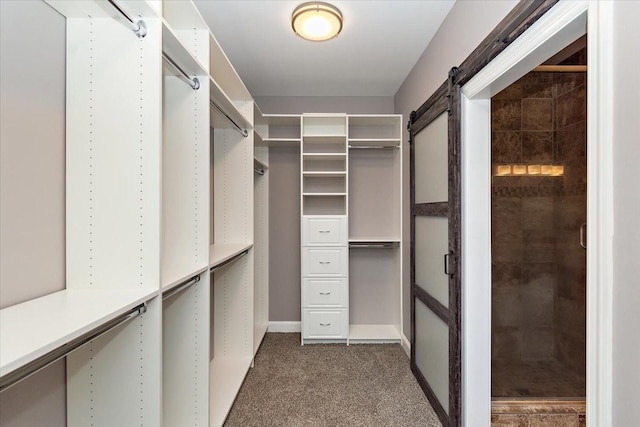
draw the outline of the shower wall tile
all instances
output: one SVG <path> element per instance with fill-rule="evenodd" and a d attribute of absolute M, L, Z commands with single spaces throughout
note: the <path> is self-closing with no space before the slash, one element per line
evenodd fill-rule
<path fill-rule="evenodd" d="M 494 288 L 509 287 L 514 287 L 520 285 L 522 278 L 522 268 L 520 264 L 514 264 L 500 263 L 492 262 L 492 281 Z"/>
<path fill-rule="evenodd" d="M 522 157 L 528 163 L 544 162 L 549 163 L 553 162 L 554 155 L 553 140 L 553 131 L 522 131 Z"/>
<path fill-rule="evenodd" d="M 515 100 L 520 100 L 522 97 L 522 86 L 521 79 L 506 88 L 499 93 L 493 96 L 492 100 L 502 100 L 506 99 Z"/>
<path fill-rule="evenodd" d="M 511 264 L 516 263 L 521 263 L 522 259 L 523 249 L 521 243 L 504 244 L 506 243 L 492 243 L 492 258 L 494 262 L 501 263 L 507 263 Z"/>
<path fill-rule="evenodd" d="M 555 117 L 556 129 L 562 129 L 573 124 L 585 121 L 586 115 L 586 86 L 582 85 L 577 88 L 564 93 L 558 96 L 556 102 Z"/>
<path fill-rule="evenodd" d="M 492 125 L 492 131 L 509 130 L 521 130 L 521 104 L 520 100 L 496 100 L 491 103 Z"/>
<path fill-rule="evenodd" d="M 522 162 L 522 146 L 521 131 L 495 131 L 492 137 L 492 158 L 494 164 L 509 163 L 518 163 Z"/>
<path fill-rule="evenodd" d="M 554 303 L 555 277 L 550 274 L 548 275 L 540 274 L 537 279 L 523 285 L 521 294 L 522 308 L 522 322 L 525 328 L 552 328 L 554 325 L 554 315 L 555 307 Z M 552 333 L 549 338 L 551 343 L 554 342 Z M 524 336 L 529 335 L 529 331 L 525 329 Z M 552 357 L 553 355 L 547 357 Z"/>
<path fill-rule="evenodd" d="M 554 81 L 553 88 L 553 92 L 555 97 L 563 94 L 578 87 L 586 84 L 586 73 L 582 72 L 577 73 L 554 73 L 553 76 Z"/>
<path fill-rule="evenodd" d="M 515 328 L 495 327 L 492 336 L 492 360 L 511 361 L 520 361 L 522 357 L 522 353 L 521 349 L 522 345 L 521 333 Z"/>
<path fill-rule="evenodd" d="M 557 153 L 557 160 L 562 162 L 567 160 L 586 157 L 586 126 L 584 121 L 583 121 L 567 126 L 560 130 L 555 131 L 555 141 Z"/>
<path fill-rule="evenodd" d="M 552 328 L 542 328 L 534 328 L 526 330 L 523 334 L 522 355 L 523 359 L 553 359 L 555 356 L 555 336 Z"/>
<path fill-rule="evenodd" d="M 519 80 L 522 87 L 522 98 L 552 98 L 553 94 L 553 74 L 546 72 L 533 72 L 528 74 Z"/>
<path fill-rule="evenodd" d="M 492 241 L 496 243 L 515 243 L 520 244 L 522 240 L 522 202 L 521 198 L 513 197 L 505 197 L 498 200 L 494 200 L 492 204 L 493 213 L 492 220 Z"/>
<path fill-rule="evenodd" d="M 549 131 L 553 130 L 553 101 L 550 97 L 549 99 L 523 99 L 521 111 L 522 117 L 522 130 L 545 131 Z"/>
<path fill-rule="evenodd" d="M 542 230 L 553 229 L 553 223 L 554 205 L 552 197 L 527 197 L 522 199 L 522 228 L 525 230 Z"/>
<path fill-rule="evenodd" d="M 521 323 L 521 308 L 522 304 L 520 290 L 518 287 L 504 287 L 493 290 L 492 294 L 492 302 L 496 307 L 500 307 L 500 310 L 496 310 L 492 312 L 492 323 L 498 327 L 519 327 Z"/>

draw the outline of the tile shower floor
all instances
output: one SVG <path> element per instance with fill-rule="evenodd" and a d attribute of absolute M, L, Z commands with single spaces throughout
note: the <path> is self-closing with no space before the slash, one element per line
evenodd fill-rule
<path fill-rule="evenodd" d="M 511 397 L 532 397 L 569 398 L 584 397 L 586 389 L 585 377 L 569 369 L 566 365 L 554 360 L 542 360 L 544 361 L 508 362 L 494 362 L 492 366 L 492 398 Z"/>

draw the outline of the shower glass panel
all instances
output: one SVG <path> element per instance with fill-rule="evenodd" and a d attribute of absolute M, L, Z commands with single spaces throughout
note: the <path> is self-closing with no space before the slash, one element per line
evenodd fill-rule
<path fill-rule="evenodd" d="M 514 397 L 573 398 L 585 396 L 586 349 L 586 251 L 581 245 L 581 230 L 586 221 L 586 72 L 531 72 L 494 97 L 491 104 L 492 124 L 492 397 Z"/>

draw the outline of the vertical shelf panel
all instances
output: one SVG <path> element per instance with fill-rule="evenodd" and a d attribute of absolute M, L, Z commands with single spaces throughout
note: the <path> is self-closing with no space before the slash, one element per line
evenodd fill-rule
<path fill-rule="evenodd" d="M 209 273 L 205 272 L 200 277 L 200 281 L 187 289 L 163 301 L 163 421 L 165 427 L 197 426 L 207 425 L 209 421 L 209 342 L 210 328 L 209 308 L 210 294 Z"/>
<path fill-rule="evenodd" d="M 67 214 L 67 287 L 107 287 L 112 288 L 138 286 L 158 287 L 159 280 L 160 180 L 160 152 L 161 106 L 160 55 L 160 20 L 146 19 L 150 34 L 140 40 L 126 27 L 113 19 L 67 19 L 67 187 L 66 192 Z"/>
<path fill-rule="evenodd" d="M 161 302 L 157 298 L 149 302 L 146 313 L 103 335 L 78 349 L 67 357 L 67 422 L 70 427 L 105 426 L 160 425 L 161 392 L 160 367 Z"/>
<path fill-rule="evenodd" d="M 163 224 L 162 233 L 162 286 L 175 284 L 197 271 L 207 266 L 209 260 L 208 217 L 209 193 L 207 184 L 209 164 L 209 120 L 208 81 L 201 82 L 201 88 L 195 91 L 181 79 L 169 75 L 164 77 L 163 110 L 163 119 L 162 218 Z"/>
<path fill-rule="evenodd" d="M 253 354 L 257 352 L 268 327 L 269 317 L 269 175 L 268 170 L 261 176 L 254 173 L 254 257 L 255 261 L 254 282 L 254 343 Z M 268 164 L 269 156 L 269 150 L 265 147 L 257 147 L 253 149 L 255 155 L 263 164 Z"/>

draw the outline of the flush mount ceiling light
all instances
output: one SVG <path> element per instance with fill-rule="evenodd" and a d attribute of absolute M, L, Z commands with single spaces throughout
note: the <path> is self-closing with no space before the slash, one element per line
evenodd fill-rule
<path fill-rule="evenodd" d="M 324 41 L 335 37 L 341 32 L 343 24 L 343 18 L 340 10 L 330 4 L 322 2 L 308 2 L 300 5 L 294 10 L 291 18 L 293 31 L 302 38 L 312 41 Z"/>

